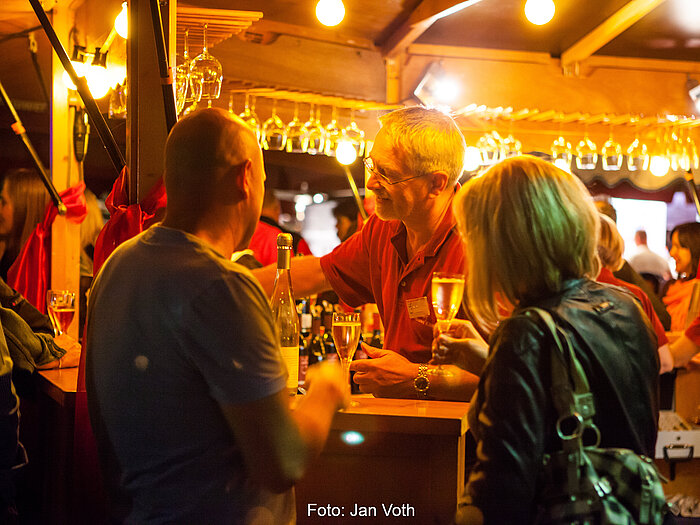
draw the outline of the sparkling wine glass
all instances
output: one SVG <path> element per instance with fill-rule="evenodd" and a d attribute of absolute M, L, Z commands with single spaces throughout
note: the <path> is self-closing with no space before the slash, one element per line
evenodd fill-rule
<path fill-rule="evenodd" d="M 50 319 L 52 323 L 56 338 L 65 332 L 72 321 L 75 313 L 75 293 L 65 290 L 47 290 L 47 307 Z"/>
<path fill-rule="evenodd" d="M 443 333 L 449 330 L 450 325 L 457 313 L 462 303 L 464 289 L 465 279 L 464 275 L 451 273 L 439 272 L 435 272 L 432 276 L 431 286 L 433 310 L 436 318 L 439 333 Z M 451 375 L 451 372 L 443 369 L 440 362 L 433 373 L 437 375 Z M 436 345 L 436 352 L 440 352 L 440 345 Z"/>
<path fill-rule="evenodd" d="M 263 123 L 262 130 L 262 145 L 263 149 L 272 150 L 284 150 L 287 138 L 286 135 L 286 126 L 277 114 L 277 99 L 273 99 L 272 115 Z"/>
<path fill-rule="evenodd" d="M 647 145 L 639 140 L 639 131 L 637 127 L 635 134 L 635 138 L 626 151 L 627 159 L 627 167 L 629 171 L 644 171 L 648 169 L 649 163 L 649 157 Z"/>
<path fill-rule="evenodd" d="M 346 387 L 350 390 L 350 372 L 349 368 L 358 345 L 361 332 L 360 313 L 352 313 L 334 312 L 332 319 L 332 333 L 337 353 L 344 371 Z M 351 407 L 357 404 L 351 403 Z"/>
<path fill-rule="evenodd" d="M 220 95 L 223 77 L 222 66 L 218 59 L 208 52 L 207 37 L 207 32 L 208 24 L 204 24 L 203 43 L 203 49 L 201 53 L 193 59 L 190 68 L 190 76 L 194 72 L 201 75 L 201 86 L 202 84 L 201 98 L 207 101 L 208 107 L 211 107 L 212 101 L 218 99 Z"/>
<path fill-rule="evenodd" d="M 601 152 L 602 156 L 602 166 L 604 170 L 611 171 L 617 171 L 621 168 L 623 160 L 621 145 L 613 139 L 612 125 L 610 128 L 608 140 L 605 142 Z"/>
<path fill-rule="evenodd" d="M 248 92 L 245 93 L 245 102 L 244 111 L 238 115 L 255 133 L 258 143 L 261 143 L 262 135 L 261 122 L 255 112 L 255 96 L 250 97 Z"/>
<path fill-rule="evenodd" d="M 287 124 L 286 131 L 286 151 L 296 153 L 304 153 L 307 151 L 309 139 L 308 135 L 308 131 L 305 125 L 299 120 L 298 113 L 298 102 L 295 102 L 293 119 Z"/>
<path fill-rule="evenodd" d="M 332 115 L 331 120 L 326 127 L 326 131 L 325 154 L 328 156 L 335 156 L 338 143 L 342 138 L 342 131 L 339 126 L 337 119 L 337 109 L 334 105 L 332 108 Z"/>
<path fill-rule="evenodd" d="M 320 106 L 315 110 L 315 105 L 311 103 L 309 120 L 304 125 L 308 131 L 308 138 L 307 153 L 313 155 L 324 154 L 327 136 L 325 128 L 322 125 L 320 121 Z"/>
<path fill-rule="evenodd" d="M 200 71 L 191 69 L 192 64 L 192 60 L 189 56 L 189 29 L 186 29 L 184 38 L 183 61 L 176 69 L 176 81 L 180 80 L 180 86 L 176 85 L 176 98 L 178 95 L 178 90 L 182 89 L 185 99 L 179 102 L 176 100 L 176 108 L 181 106 L 179 113 L 188 103 L 189 105 L 184 111 L 185 114 L 195 109 L 201 99 L 202 89 L 202 76 Z"/>
<path fill-rule="evenodd" d="M 489 166 L 495 164 L 503 159 L 503 152 L 502 141 L 499 134 L 496 131 L 486 133 L 478 139 L 476 146 L 479 149 L 483 165 Z"/>
<path fill-rule="evenodd" d="M 355 109 L 351 109 L 351 113 L 350 116 L 351 120 L 350 124 L 343 129 L 343 134 L 346 140 L 352 144 L 356 151 L 358 157 L 362 157 L 365 149 L 365 133 L 360 129 L 355 121 L 354 114 Z"/>
<path fill-rule="evenodd" d="M 560 131 L 559 135 L 552 143 L 550 147 L 552 159 L 552 162 L 556 165 L 566 166 L 569 170 L 572 162 L 572 152 L 571 143 L 564 138 Z"/>
<path fill-rule="evenodd" d="M 596 145 L 589 138 L 587 129 L 585 129 L 583 139 L 578 144 L 576 148 L 576 165 L 579 170 L 593 170 L 596 166 L 598 155 Z"/>
<path fill-rule="evenodd" d="M 520 140 L 516 139 L 512 133 L 508 133 L 510 134 L 504 138 L 502 142 L 504 158 L 509 158 L 519 156 L 522 154 L 522 144 Z"/>

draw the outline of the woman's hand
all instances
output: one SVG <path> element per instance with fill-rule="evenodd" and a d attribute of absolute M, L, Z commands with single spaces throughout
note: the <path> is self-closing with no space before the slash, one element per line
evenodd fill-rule
<path fill-rule="evenodd" d="M 456 319 L 451 322 L 448 332 L 440 333 L 436 324 L 434 328 L 434 338 L 432 346 L 433 356 L 430 364 L 452 364 L 479 376 L 488 355 L 488 345 L 469 320 Z"/>

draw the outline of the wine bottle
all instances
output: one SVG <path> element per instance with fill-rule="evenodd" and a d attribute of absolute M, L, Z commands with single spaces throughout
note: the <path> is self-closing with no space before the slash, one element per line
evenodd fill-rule
<path fill-rule="evenodd" d="M 300 321 L 301 329 L 299 341 L 299 388 L 301 392 L 305 381 L 305 377 L 309 364 L 310 353 L 309 348 L 311 340 L 312 314 L 308 310 L 308 300 L 302 300 L 302 312 L 300 315 Z"/>
<path fill-rule="evenodd" d="M 312 316 L 312 334 L 309 349 L 309 366 L 321 361 L 325 360 L 325 347 L 324 347 L 321 329 L 322 329 L 320 317 L 316 316 Z"/>
<path fill-rule="evenodd" d="M 322 313 L 322 338 L 325 349 L 326 359 L 332 361 L 338 360 L 338 356 L 336 352 L 336 349 L 332 334 L 332 320 L 333 314 L 332 305 L 326 303 L 324 306 L 324 310 Z"/>
<path fill-rule="evenodd" d="M 290 264 L 292 252 L 292 235 L 284 233 L 280 233 L 277 238 L 278 257 L 277 264 L 277 272 L 271 302 L 271 307 L 283 359 L 287 367 L 288 372 L 287 385 L 290 395 L 296 395 L 299 381 L 299 339 L 300 331 L 299 320 L 293 296 L 290 269 Z"/>

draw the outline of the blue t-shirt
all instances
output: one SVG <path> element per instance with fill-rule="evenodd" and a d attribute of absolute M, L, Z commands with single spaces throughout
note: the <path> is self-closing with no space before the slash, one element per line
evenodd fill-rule
<path fill-rule="evenodd" d="M 247 513 L 258 512 L 269 503 L 293 512 L 293 492 L 273 496 L 253 487 L 246 475 L 239 447 L 220 410 L 220 404 L 248 403 L 277 393 L 285 388 L 286 370 L 282 361 L 267 298 L 256 279 L 245 268 L 222 257 L 212 247 L 191 234 L 157 225 L 119 247 L 111 256 L 96 279 L 89 300 L 87 384 L 91 420 L 104 428 L 122 469 L 122 484 L 134 501 L 129 520 L 139 523 L 245 523 Z M 101 443 L 100 453 L 109 448 Z"/>

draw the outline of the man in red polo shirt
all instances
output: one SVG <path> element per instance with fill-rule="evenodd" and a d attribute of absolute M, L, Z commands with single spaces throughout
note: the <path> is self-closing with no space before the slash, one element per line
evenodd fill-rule
<path fill-rule="evenodd" d="M 415 397 L 443 399 L 468 400 L 478 381 L 477 376 L 450 365 L 451 376 L 434 375 L 426 363 L 430 360 L 435 318 L 431 308 L 431 276 L 434 271 L 461 273 L 465 271 L 464 251 L 452 213 L 451 205 L 463 167 L 465 148 L 464 138 L 452 118 L 436 109 L 409 107 L 394 111 L 380 118 L 382 126 L 375 139 L 370 156 L 365 159 L 368 177 L 365 187 L 375 193 L 376 209 L 359 231 L 323 258 L 297 257 L 292 262 L 293 287 L 296 295 L 302 297 L 332 287 L 343 302 L 354 307 L 367 303 L 376 303 L 385 328 L 384 349 L 363 348 L 372 359 L 354 362 L 351 369 L 355 371 L 354 381 L 366 392 L 382 397 Z M 255 272 L 267 292 L 271 292 L 275 269 L 270 266 Z"/>

